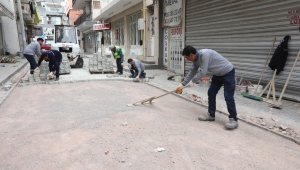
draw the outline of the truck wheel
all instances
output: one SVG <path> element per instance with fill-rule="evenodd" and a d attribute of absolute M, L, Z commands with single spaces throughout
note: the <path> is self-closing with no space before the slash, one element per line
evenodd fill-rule
<path fill-rule="evenodd" d="M 83 59 L 80 57 L 79 57 L 76 62 L 75 64 L 75 68 L 82 68 L 84 63 Z"/>

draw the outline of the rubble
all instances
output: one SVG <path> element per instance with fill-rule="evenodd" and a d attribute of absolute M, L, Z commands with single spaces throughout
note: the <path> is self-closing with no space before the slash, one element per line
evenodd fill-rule
<path fill-rule="evenodd" d="M 17 61 L 14 57 L 8 56 L 9 57 L 5 56 L 0 56 L 0 63 L 15 63 Z"/>

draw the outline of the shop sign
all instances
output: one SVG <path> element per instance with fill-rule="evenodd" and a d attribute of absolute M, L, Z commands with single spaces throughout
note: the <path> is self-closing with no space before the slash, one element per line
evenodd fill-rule
<path fill-rule="evenodd" d="M 101 24 L 94 24 L 93 26 L 93 30 L 107 30 L 111 29 L 111 27 L 110 23 L 105 23 Z"/>
<path fill-rule="evenodd" d="M 164 65 L 167 66 L 168 64 L 168 28 L 164 29 Z"/>
<path fill-rule="evenodd" d="M 287 17 L 290 21 L 290 25 L 300 25 L 300 8 L 298 9 L 290 10 L 288 11 L 288 15 Z"/>
<path fill-rule="evenodd" d="M 164 0 L 163 11 L 163 23 L 162 23 L 164 27 L 179 26 L 181 25 L 182 19 L 182 0 Z"/>

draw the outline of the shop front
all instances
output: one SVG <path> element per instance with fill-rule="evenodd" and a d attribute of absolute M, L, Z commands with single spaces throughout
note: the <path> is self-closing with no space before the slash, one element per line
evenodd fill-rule
<path fill-rule="evenodd" d="M 292 39 L 288 43 L 288 57 L 283 72 L 276 76 L 275 83 L 277 95 L 281 92 L 300 48 L 299 27 L 297 23 L 300 12 L 297 7 L 298 1 L 294 0 L 286 1 L 275 1 L 271 3 L 267 1 L 225 1 L 212 1 L 200 2 L 197 0 L 186 0 L 185 16 L 185 44 L 194 46 L 197 49 L 209 48 L 217 51 L 229 60 L 234 66 L 236 70 L 236 76 L 249 79 L 253 83 L 257 83 L 259 79 L 269 53 L 273 43 L 274 38 L 276 38 L 275 44 L 271 53 L 271 57 L 279 43 L 285 35 L 290 35 Z M 292 75 L 284 97 L 295 99 L 300 101 L 300 81 L 299 77 L 300 73 L 300 69 L 296 67 Z M 270 80 L 274 72 L 268 66 L 262 80 L 262 85 L 266 85 Z M 191 66 L 191 62 L 185 61 L 185 75 Z"/>

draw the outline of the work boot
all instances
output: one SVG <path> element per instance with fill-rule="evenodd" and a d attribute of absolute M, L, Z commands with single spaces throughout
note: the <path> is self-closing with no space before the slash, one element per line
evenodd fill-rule
<path fill-rule="evenodd" d="M 59 80 L 58 76 L 55 80 L 55 81 L 59 81 Z"/>
<path fill-rule="evenodd" d="M 225 127 L 229 129 L 234 129 L 238 127 L 238 123 L 235 119 L 234 121 L 234 118 L 229 118 L 229 122 L 225 124 Z"/>
<path fill-rule="evenodd" d="M 198 119 L 200 121 L 215 121 L 215 117 L 213 117 L 208 113 L 205 115 L 200 115 Z"/>

